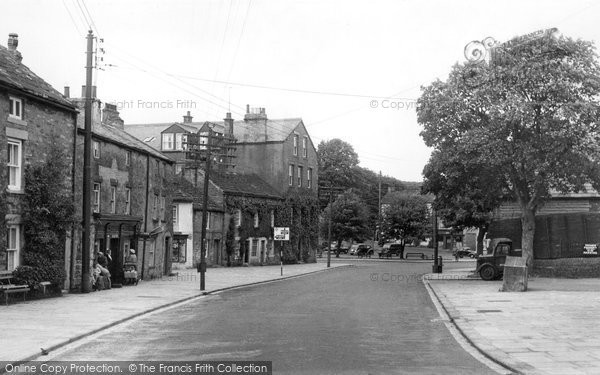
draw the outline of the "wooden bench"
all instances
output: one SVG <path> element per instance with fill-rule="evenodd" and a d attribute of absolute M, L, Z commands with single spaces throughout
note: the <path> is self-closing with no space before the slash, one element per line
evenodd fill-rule
<path fill-rule="evenodd" d="M 8 294 L 23 293 L 23 300 L 25 301 L 26 296 L 30 289 L 29 285 L 17 285 L 12 283 L 13 279 L 12 273 L 2 273 L 0 276 L 0 292 L 3 293 L 5 300 L 5 305 L 8 305 Z"/>
<path fill-rule="evenodd" d="M 405 259 L 409 259 L 409 257 L 411 257 L 423 259 L 427 259 L 427 257 L 424 253 L 418 252 L 411 252 L 405 254 Z"/>

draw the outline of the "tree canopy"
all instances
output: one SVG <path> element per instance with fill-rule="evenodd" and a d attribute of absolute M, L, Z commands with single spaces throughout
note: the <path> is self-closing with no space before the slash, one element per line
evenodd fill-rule
<path fill-rule="evenodd" d="M 422 238 L 429 225 L 429 212 L 427 198 L 418 194 L 402 192 L 390 192 L 384 197 L 382 205 L 382 233 L 384 238 L 390 240 L 405 240 L 409 238 Z"/>
<path fill-rule="evenodd" d="M 483 239 L 491 221 L 493 210 L 501 204 L 507 194 L 499 174 L 487 165 L 483 165 L 467 160 L 456 159 L 456 154 L 435 150 L 432 154 L 428 163 L 423 170 L 424 181 L 421 191 L 425 194 L 434 194 L 433 206 L 437 215 L 442 218 L 445 225 L 457 229 L 476 227 L 480 229 L 477 242 L 478 251 L 483 250 Z"/>
<path fill-rule="evenodd" d="M 520 205 L 522 213 L 522 239 L 523 255 L 532 266 L 533 238 L 535 231 L 535 214 L 554 191 L 565 192 L 581 190 L 588 181 L 600 187 L 598 164 L 600 160 L 600 131 L 598 122 L 600 106 L 596 97 L 600 91 L 600 69 L 593 43 L 547 33 L 538 39 L 519 37 L 493 48 L 490 62 L 458 64 L 454 66 L 446 82 L 438 80 L 423 89 L 422 95 L 417 104 L 418 121 L 424 128 L 421 134 L 426 144 L 444 155 L 452 155 L 454 160 L 468 171 L 471 165 L 480 166 L 472 176 L 475 189 L 485 190 L 486 175 Z"/>
<path fill-rule="evenodd" d="M 358 165 L 359 161 L 358 155 L 350 144 L 341 140 L 336 138 L 328 141 L 321 141 L 318 146 L 317 152 L 318 156 L 319 172 L 319 180 L 326 185 L 349 187 L 351 183 L 354 169 Z"/>
<path fill-rule="evenodd" d="M 338 243 L 344 240 L 362 240 L 367 237 L 369 232 L 368 225 L 369 219 L 366 206 L 359 196 L 350 189 L 339 196 L 325 209 L 321 226 L 321 232 L 323 237 L 327 238 L 329 217 L 331 220 L 331 229 L 332 239 L 337 241 Z"/>

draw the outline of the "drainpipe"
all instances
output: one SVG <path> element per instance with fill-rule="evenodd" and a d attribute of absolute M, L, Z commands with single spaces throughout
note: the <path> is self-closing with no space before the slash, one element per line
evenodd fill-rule
<path fill-rule="evenodd" d="M 146 181 L 146 200 L 145 204 L 144 223 L 144 232 L 148 234 L 148 214 L 149 198 L 150 168 L 150 155 L 147 155 Z M 146 250 L 147 238 L 145 235 L 143 244 L 142 265 L 141 275 L 142 281 L 144 278 L 145 260 Z"/>

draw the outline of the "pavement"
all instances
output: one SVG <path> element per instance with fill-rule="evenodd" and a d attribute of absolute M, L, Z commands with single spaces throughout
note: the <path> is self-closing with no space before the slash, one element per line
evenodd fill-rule
<path fill-rule="evenodd" d="M 11 303 L 7 306 L 0 305 L 0 360 L 15 363 L 41 359 L 42 349 L 51 352 L 68 344 L 118 324 L 157 310 L 188 300 L 219 291 L 233 288 L 289 278 L 327 270 L 326 263 L 313 263 L 311 264 L 283 265 L 283 277 L 279 266 L 264 266 L 221 268 L 209 268 L 206 273 L 205 291 L 200 291 L 200 275 L 195 270 L 178 270 L 177 276 L 168 276 L 148 281 L 140 281 L 137 286 L 127 286 L 83 294 L 69 293 L 58 297 Z M 330 269 L 347 266 L 343 264 L 332 264 Z"/>
<path fill-rule="evenodd" d="M 486 281 L 471 277 L 475 262 L 472 267 L 426 275 L 423 280 L 433 299 L 444 307 L 442 313 L 470 345 L 485 357 L 506 368 L 505 373 L 544 374 L 600 374 L 600 325 L 597 320 L 600 309 L 600 279 L 576 279 L 530 278 L 527 292 L 519 293 L 498 292 L 503 281 Z"/>

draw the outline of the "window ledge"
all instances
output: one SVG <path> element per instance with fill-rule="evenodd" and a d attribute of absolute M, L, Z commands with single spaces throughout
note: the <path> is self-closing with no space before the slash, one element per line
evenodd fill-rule
<path fill-rule="evenodd" d="M 7 119 L 7 121 L 12 123 L 24 126 L 27 126 L 27 121 L 25 121 L 16 117 L 12 117 L 9 115 Z"/>
<path fill-rule="evenodd" d="M 11 194 L 20 195 L 24 195 L 25 193 L 25 191 L 23 189 L 15 190 L 7 188 L 6 191 L 7 193 Z"/>

